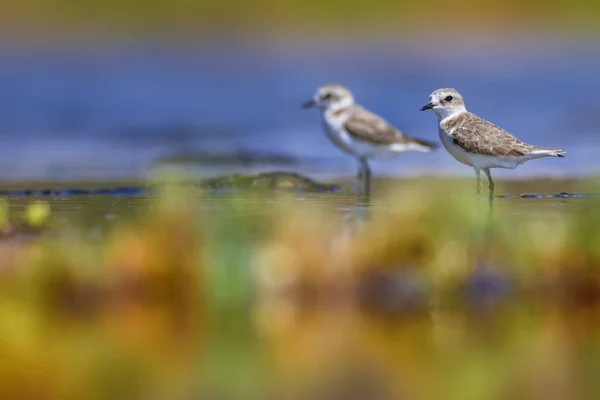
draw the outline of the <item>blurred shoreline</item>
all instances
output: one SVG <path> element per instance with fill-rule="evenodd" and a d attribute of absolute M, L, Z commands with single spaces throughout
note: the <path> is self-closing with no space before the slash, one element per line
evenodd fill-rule
<path fill-rule="evenodd" d="M 43 50 L 69 50 L 84 53 L 99 53 L 131 48 L 170 49 L 174 51 L 213 51 L 230 47 L 274 51 L 291 56 L 309 49 L 314 52 L 351 52 L 358 48 L 380 47 L 404 49 L 414 51 L 431 51 L 453 53 L 460 49 L 465 52 L 489 51 L 493 49 L 504 53 L 525 56 L 554 52 L 558 49 L 587 51 L 590 47 L 600 47 L 600 28 L 596 31 L 581 30 L 523 29 L 516 27 L 506 31 L 502 29 L 474 28 L 448 32 L 429 31 L 425 28 L 414 27 L 405 31 L 389 31 L 311 32 L 310 30 L 274 32 L 251 31 L 242 33 L 226 32 L 211 32 L 207 33 L 151 32 L 138 34 L 119 31 L 109 32 L 42 32 L 36 33 L 8 32 L 0 32 L 0 53 L 45 51 Z"/>
<path fill-rule="evenodd" d="M 112 188 L 123 187 L 152 187 L 163 180 L 159 177 L 144 179 L 132 178 L 69 180 L 64 179 L 44 180 L 37 179 L 12 181 L 4 179 L 0 180 L 0 190 L 84 189 Z M 508 192 L 498 194 L 541 193 L 577 193 L 584 187 L 589 189 L 598 179 L 598 175 L 591 175 L 586 177 L 536 177 L 505 179 L 497 180 L 499 190 Z M 462 177 L 438 175 L 420 175 L 422 176 L 398 177 L 374 177 L 373 185 L 376 190 L 383 192 L 390 188 L 397 187 L 407 190 L 418 189 L 424 186 L 434 186 L 441 182 L 458 186 L 467 186 L 471 183 L 475 184 L 474 179 L 466 176 Z M 342 191 L 349 191 L 356 185 L 356 181 L 347 177 L 332 179 L 308 176 L 321 184 L 332 185 L 341 185 Z M 216 178 L 212 176 L 201 177 L 178 176 L 178 180 L 184 186 L 190 185 L 200 187 L 203 181 Z M 225 175 L 215 177 L 227 177 Z M 211 192 L 207 188 L 207 193 Z"/>
<path fill-rule="evenodd" d="M 26 1 L 6 0 L 0 18 L 0 36 L 16 39 L 56 38 L 67 39 L 73 35 L 87 40 L 95 36 L 180 36 L 195 36 L 197 41 L 203 37 L 213 40 L 215 36 L 233 36 L 247 38 L 257 34 L 287 37 L 308 33 L 320 36 L 341 35 L 369 36 L 374 35 L 414 35 L 418 37 L 434 36 L 447 38 L 448 33 L 457 31 L 488 32 L 501 37 L 511 32 L 554 32 L 587 34 L 598 31 L 597 23 L 600 7 L 596 2 L 531 1 L 525 3 L 513 0 L 498 2 L 454 1 L 450 6 L 443 0 L 420 2 L 372 0 L 368 2 L 360 0 L 332 0 L 325 2 L 314 0 L 228 0 L 212 1 L 170 0 L 129 1 L 32 0 Z"/>

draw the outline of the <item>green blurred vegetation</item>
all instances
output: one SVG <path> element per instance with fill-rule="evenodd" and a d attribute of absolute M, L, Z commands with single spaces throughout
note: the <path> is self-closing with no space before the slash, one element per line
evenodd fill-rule
<path fill-rule="evenodd" d="M 451 2 L 439 0 L 422 1 L 352 0 L 155 0 L 86 0 L 4 0 L 0 23 L 6 35 L 16 32 L 34 36 L 39 33 L 68 35 L 69 33 L 114 35 L 119 33 L 136 34 L 140 33 L 173 35 L 194 33 L 231 35 L 253 33 L 277 33 L 318 35 L 323 34 L 372 34 L 402 32 L 413 32 L 420 37 L 429 36 L 434 39 L 437 35 L 471 29 L 496 29 L 498 34 L 519 28 L 526 30 L 541 28 L 552 31 L 598 29 L 596 22 L 600 12 L 600 3 L 590 0 L 566 2 L 555 0 L 525 2 L 514 0 L 484 2 L 469 0 Z"/>
<path fill-rule="evenodd" d="M 247 194 L 241 197 L 223 196 L 208 208 L 195 188 L 164 184 L 152 207 L 111 227 L 102 240 L 91 240 L 85 235 L 63 235 L 63 227 L 55 225 L 48 203 L 35 202 L 27 206 L 18 221 L 12 221 L 5 202 L 2 206 L 2 227 L 18 226 L 0 239 L 0 398 L 55 399 L 289 398 L 358 399 L 592 399 L 600 395 L 596 374 L 600 361 L 600 274 L 600 200 L 583 198 L 571 212 L 557 213 L 555 208 L 534 207 L 532 211 L 516 212 L 509 201 L 497 201 L 491 213 L 488 202 L 474 198 L 472 183 L 438 180 L 395 188 L 391 184 L 377 206 L 334 210 L 325 202 L 297 202 L 295 193 Z"/>

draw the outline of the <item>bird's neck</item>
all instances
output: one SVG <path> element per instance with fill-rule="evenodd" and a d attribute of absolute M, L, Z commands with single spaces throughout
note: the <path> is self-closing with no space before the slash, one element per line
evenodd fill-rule
<path fill-rule="evenodd" d="M 324 114 L 334 115 L 337 114 L 343 113 L 343 112 L 354 104 L 354 101 L 351 99 L 344 99 L 332 104 L 330 104 L 327 108 L 323 110 Z"/>
<path fill-rule="evenodd" d="M 459 107 L 455 108 L 445 108 L 441 110 L 436 110 L 436 114 L 438 118 L 438 122 L 446 121 L 463 114 L 467 112 L 466 108 L 464 107 Z"/>

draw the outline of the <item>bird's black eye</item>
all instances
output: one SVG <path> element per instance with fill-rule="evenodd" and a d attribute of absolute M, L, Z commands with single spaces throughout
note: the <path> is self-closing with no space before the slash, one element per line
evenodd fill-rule
<path fill-rule="evenodd" d="M 332 95 L 331 93 L 328 93 L 321 98 L 324 100 L 326 100 L 331 99 Z"/>
<path fill-rule="evenodd" d="M 450 96 L 446 96 L 444 100 L 448 102 L 451 102 L 453 100 L 453 96 L 449 95 Z"/>

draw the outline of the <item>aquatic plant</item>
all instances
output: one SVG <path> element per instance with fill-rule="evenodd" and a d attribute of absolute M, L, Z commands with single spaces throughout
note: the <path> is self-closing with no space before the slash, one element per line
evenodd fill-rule
<path fill-rule="evenodd" d="M 249 193 L 243 197 L 222 197 L 219 204 L 203 205 L 198 189 L 175 185 L 160 186 L 152 207 L 130 219 L 115 223 L 101 240 L 61 234 L 63 227 L 43 222 L 52 220 L 47 203 L 36 204 L 22 215 L 43 234 L 32 235 L 13 257 L 3 261 L 0 279 L 0 350 L 4 356 L 0 368 L 0 398 L 170 398 L 257 397 L 423 399 L 453 396 L 462 399 L 533 398 L 594 398 L 600 391 L 594 372 L 599 364 L 597 310 L 600 293 L 599 263 L 600 213 L 594 198 L 569 214 L 541 208 L 531 212 L 514 211 L 508 202 L 497 201 L 491 211 L 488 202 L 474 198 L 467 181 L 467 187 L 436 180 L 425 184 L 394 189 L 371 206 L 340 209 L 326 203 L 298 201 L 294 193 Z M 8 236 L 0 244 L 13 247 Z"/>

